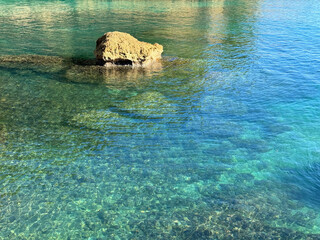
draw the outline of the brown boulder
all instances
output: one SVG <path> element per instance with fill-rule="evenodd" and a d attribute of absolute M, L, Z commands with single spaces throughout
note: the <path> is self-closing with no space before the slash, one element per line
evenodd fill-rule
<path fill-rule="evenodd" d="M 145 66 L 157 60 L 161 59 L 161 54 L 163 51 L 163 46 L 157 43 L 153 44 L 148 43 L 139 41 L 128 33 L 116 32 L 110 32 L 106 33 L 96 41 L 96 48 L 94 52 L 97 60 L 99 64 L 106 65 L 113 65 L 111 64 L 121 65 Z"/>

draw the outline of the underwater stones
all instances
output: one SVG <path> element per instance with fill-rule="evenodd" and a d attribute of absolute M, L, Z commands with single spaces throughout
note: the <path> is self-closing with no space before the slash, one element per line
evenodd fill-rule
<path fill-rule="evenodd" d="M 152 44 L 140 41 L 135 38 L 127 33 L 119 32 L 115 31 L 106 33 L 96 41 L 96 48 L 94 53 L 99 64 L 106 65 L 108 66 L 113 64 L 118 65 L 124 65 L 145 66 L 156 60 L 161 59 L 161 54 L 163 51 L 163 46 L 156 43 Z"/>
<path fill-rule="evenodd" d="M 120 108 L 126 111 L 145 116 L 157 118 L 158 117 L 172 113 L 176 111 L 174 107 L 165 96 L 164 97 L 161 93 L 152 91 L 153 92 L 146 92 L 130 98 L 124 102 L 119 105 Z"/>

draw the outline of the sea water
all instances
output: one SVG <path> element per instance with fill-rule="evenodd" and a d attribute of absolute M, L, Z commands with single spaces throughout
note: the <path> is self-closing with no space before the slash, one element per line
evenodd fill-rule
<path fill-rule="evenodd" d="M 0 0 L 0 239 L 320 239 L 320 3 L 315 0 L 278 0 L 228 0 L 196 1 L 178 0 L 86 1 L 82 0 L 62 1 L 16 1 Z M 120 31 L 129 33 L 140 40 L 162 44 L 164 48 L 162 67 L 150 70 L 132 69 L 107 70 L 102 73 L 75 63 L 94 58 L 95 40 L 107 31 Z"/>

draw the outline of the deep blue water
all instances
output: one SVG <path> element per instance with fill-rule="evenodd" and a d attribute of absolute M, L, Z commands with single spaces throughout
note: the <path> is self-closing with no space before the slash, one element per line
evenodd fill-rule
<path fill-rule="evenodd" d="M 320 3 L 315 0 L 297 1 L 220 0 L 212 1 L 82 1 L 6 1 L 0 1 L 0 239 L 299 239 L 320 239 Z M 93 68 L 77 64 L 84 59 L 92 59 L 96 39 L 106 32 L 115 30 L 129 33 L 141 40 L 164 45 L 162 67 L 154 70 L 130 69 L 97 71 Z"/>

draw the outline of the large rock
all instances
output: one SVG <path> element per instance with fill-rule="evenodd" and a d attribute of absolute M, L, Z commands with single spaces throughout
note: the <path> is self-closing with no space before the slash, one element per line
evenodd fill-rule
<path fill-rule="evenodd" d="M 154 61 L 161 59 L 161 54 L 163 51 L 163 46 L 156 43 L 152 44 L 140 41 L 135 38 L 129 34 L 120 32 L 108 32 L 98 39 L 96 43 L 96 48 L 94 52 L 99 64 L 108 65 L 116 64 L 117 65 L 125 65 L 144 66 L 148 65 Z"/>

